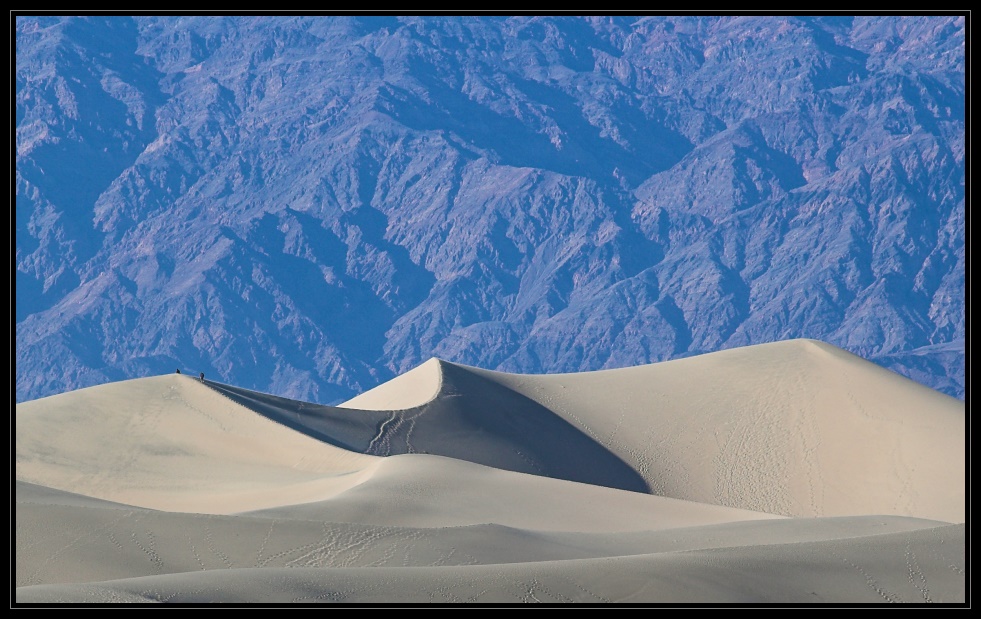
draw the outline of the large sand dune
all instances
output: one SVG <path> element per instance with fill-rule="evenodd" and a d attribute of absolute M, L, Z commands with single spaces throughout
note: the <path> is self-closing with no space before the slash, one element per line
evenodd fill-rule
<path fill-rule="evenodd" d="M 124 381 L 19 404 L 16 411 L 16 600 L 20 602 L 414 602 L 861 603 L 965 601 L 965 405 L 819 341 L 786 341 L 645 366 L 579 374 L 542 376 L 504 374 L 433 360 L 338 407 L 318 406 L 179 375 Z"/>

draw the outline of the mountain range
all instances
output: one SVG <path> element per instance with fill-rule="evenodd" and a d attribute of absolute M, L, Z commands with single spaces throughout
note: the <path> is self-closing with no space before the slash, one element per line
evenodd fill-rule
<path fill-rule="evenodd" d="M 346 400 L 432 358 L 515 374 L 574 372 L 629 366 L 794 338 L 823 340 L 954 397 L 965 398 L 966 15 L 748 16 L 65 16 L 15 15 L 16 193 L 16 400 L 25 401 L 102 383 L 181 370 L 245 388 L 328 405 Z"/>

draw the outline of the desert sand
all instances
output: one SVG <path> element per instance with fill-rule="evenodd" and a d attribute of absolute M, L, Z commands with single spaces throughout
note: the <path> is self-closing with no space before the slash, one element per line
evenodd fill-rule
<path fill-rule="evenodd" d="M 643 366 L 566 375 L 517 375 L 479 369 L 434 359 L 337 407 L 301 402 L 178 374 L 121 381 L 16 405 L 15 602 L 43 604 L 134 603 L 438 603 L 823 604 L 956 603 L 965 602 L 965 404 L 820 341 L 790 340 Z"/>

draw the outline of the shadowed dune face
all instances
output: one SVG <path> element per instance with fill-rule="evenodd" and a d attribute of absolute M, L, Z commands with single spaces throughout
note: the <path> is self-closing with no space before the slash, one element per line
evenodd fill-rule
<path fill-rule="evenodd" d="M 313 405 L 210 382 L 205 383 L 235 402 L 307 435 L 359 453 L 381 456 L 415 453 L 441 455 L 507 470 L 639 492 L 649 492 L 650 488 L 642 476 L 586 433 L 540 404 L 510 389 L 503 388 L 464 367 L 437 360 L 440 375 L 438 391 L 430 401 L 409 409 L 381 411 Z"/>

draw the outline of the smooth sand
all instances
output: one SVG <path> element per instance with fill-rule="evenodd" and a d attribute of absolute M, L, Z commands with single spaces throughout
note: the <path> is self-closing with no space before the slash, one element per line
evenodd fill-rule
<path fill-rule="evenodd" d="M 16 479 L 106 500 L 162 510 L 213 513 L 230 513 L 279 505 L 317 500 L 332 496 L 366 479 L 381 460 L 334 447 L 301 434 L 237 405 L 194 378 L 183 375 L 166 375 L 93 387 L 16 405 Z"/>
<path fill-rule="evenodd" d="M 965 463 L 964 404 L 818 341 L 798 340 L 726 351 L 653 365 L 580 374 L 535 376 L 499 373 L 433 360 L 338 407 L 324 407 L 173 375 L 119 382 L 19 404 L 16 410 L 16 601 L 40 603 L 140 602 L 316 603 L 538 602 L 641 603 L 819 603 L 962 602 L 965 598 Z"/>

